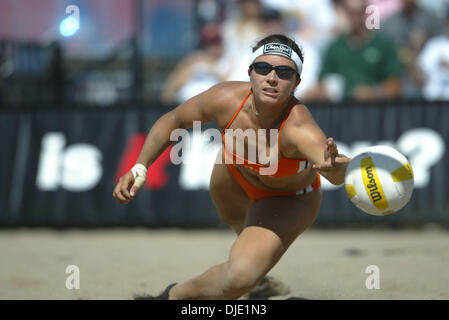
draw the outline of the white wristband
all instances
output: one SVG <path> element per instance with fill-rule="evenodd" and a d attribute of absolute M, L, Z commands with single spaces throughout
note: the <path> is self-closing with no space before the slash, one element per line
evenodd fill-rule
<path fill-rule="evenodd" d="M 139 188 L 145 183 L 146 179 L 147 168 L 142 164 L 138 163 L 136 163 L 131 170 L 132 173 L 135 180 L 134 185 L 138 187 Z"/>

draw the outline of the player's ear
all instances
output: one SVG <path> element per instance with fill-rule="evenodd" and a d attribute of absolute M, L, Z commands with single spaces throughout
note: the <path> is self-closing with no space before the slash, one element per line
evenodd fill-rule
<path fill-rule="evenodd" d="M 251 75 L 251 71 L 252 71 L 254 67 L 253 68 L 253 63 L 249 65 L 248 70 L 248 74 L 249 78 Z"/>

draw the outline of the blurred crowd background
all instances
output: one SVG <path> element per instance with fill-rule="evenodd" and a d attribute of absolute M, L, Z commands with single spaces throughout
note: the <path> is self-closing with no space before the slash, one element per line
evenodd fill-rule
<path fill-rule="evenodd" d="M 304 102 L 378 101 L 385 100 L 449 100 L 449 0 L 101 0 L 90 1 L 85 0 L 0 0 L 0 104 L 2 108 L 28 106 L 86 106 L 101 107 L 136 104 L 148 107 L 155 103 L 173 107 L 219 82 L 233 80 L 248 81 L 249 57 L 256 42 L 267 34 L 282 33 L 293 38 L 302 45 L 305 59 L 301 82 L 295 95 Z M 71 12 L 66 12 L 67 7 L 73 5 L 79 9 L 79 24 L 73 23 Z"/>

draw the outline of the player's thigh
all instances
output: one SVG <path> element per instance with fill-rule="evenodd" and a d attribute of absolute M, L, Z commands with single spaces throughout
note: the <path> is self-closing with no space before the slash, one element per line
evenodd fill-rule
<path fill-rule="evenodd" d="M 244 229 L 236 240 L 232 247 L 229 259 L 230 269 L 233 274 L 240 274 L 242 278 L 248 278 L 255 282 L 259 282 L 279 260 L 294 240 L 303 232 L 312 225 L 318 213 L 321 200 L 321 191 L 317 190 L 300 197 L 279 197 L 265 198 L 254 202 L 249 209 Z"/>
<path fill-rule="evenodd" d="M 275 197 L 260 199 L 252 204 L 248 211 L 247 219 L 245 223 L 245 228 L 252 226 L 256 226 L 264 228 L 272 232 L 281 242 L 286 250 L 298 236 L 313 224 L 318 214 L 321 202 L 321 190 L 319 189 L 301 196 L 291 197 Z"/>
<path fill-rule="evenodd" d="M 210 192 L 211 198 L 216 207 L 221 218 L 225 223 L 232 224 L 241 224 L 242 226 L 246 218 L 247 211 L 252 202 L 247 196 L 242 188 L 231 175 L 225 164 L 220 164 L 216 163 L 213 169 L 210 182 Z"/>

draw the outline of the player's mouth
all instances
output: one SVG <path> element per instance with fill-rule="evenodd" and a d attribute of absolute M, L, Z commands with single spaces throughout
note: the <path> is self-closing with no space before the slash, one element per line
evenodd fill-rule
<path fill-rule="evenodd" d="M 266 95 L 272 97 L 277 97 L 278 93 L 278 91 L 276 89 L 272 88 L 265 88 L 261 91 Z"/>

